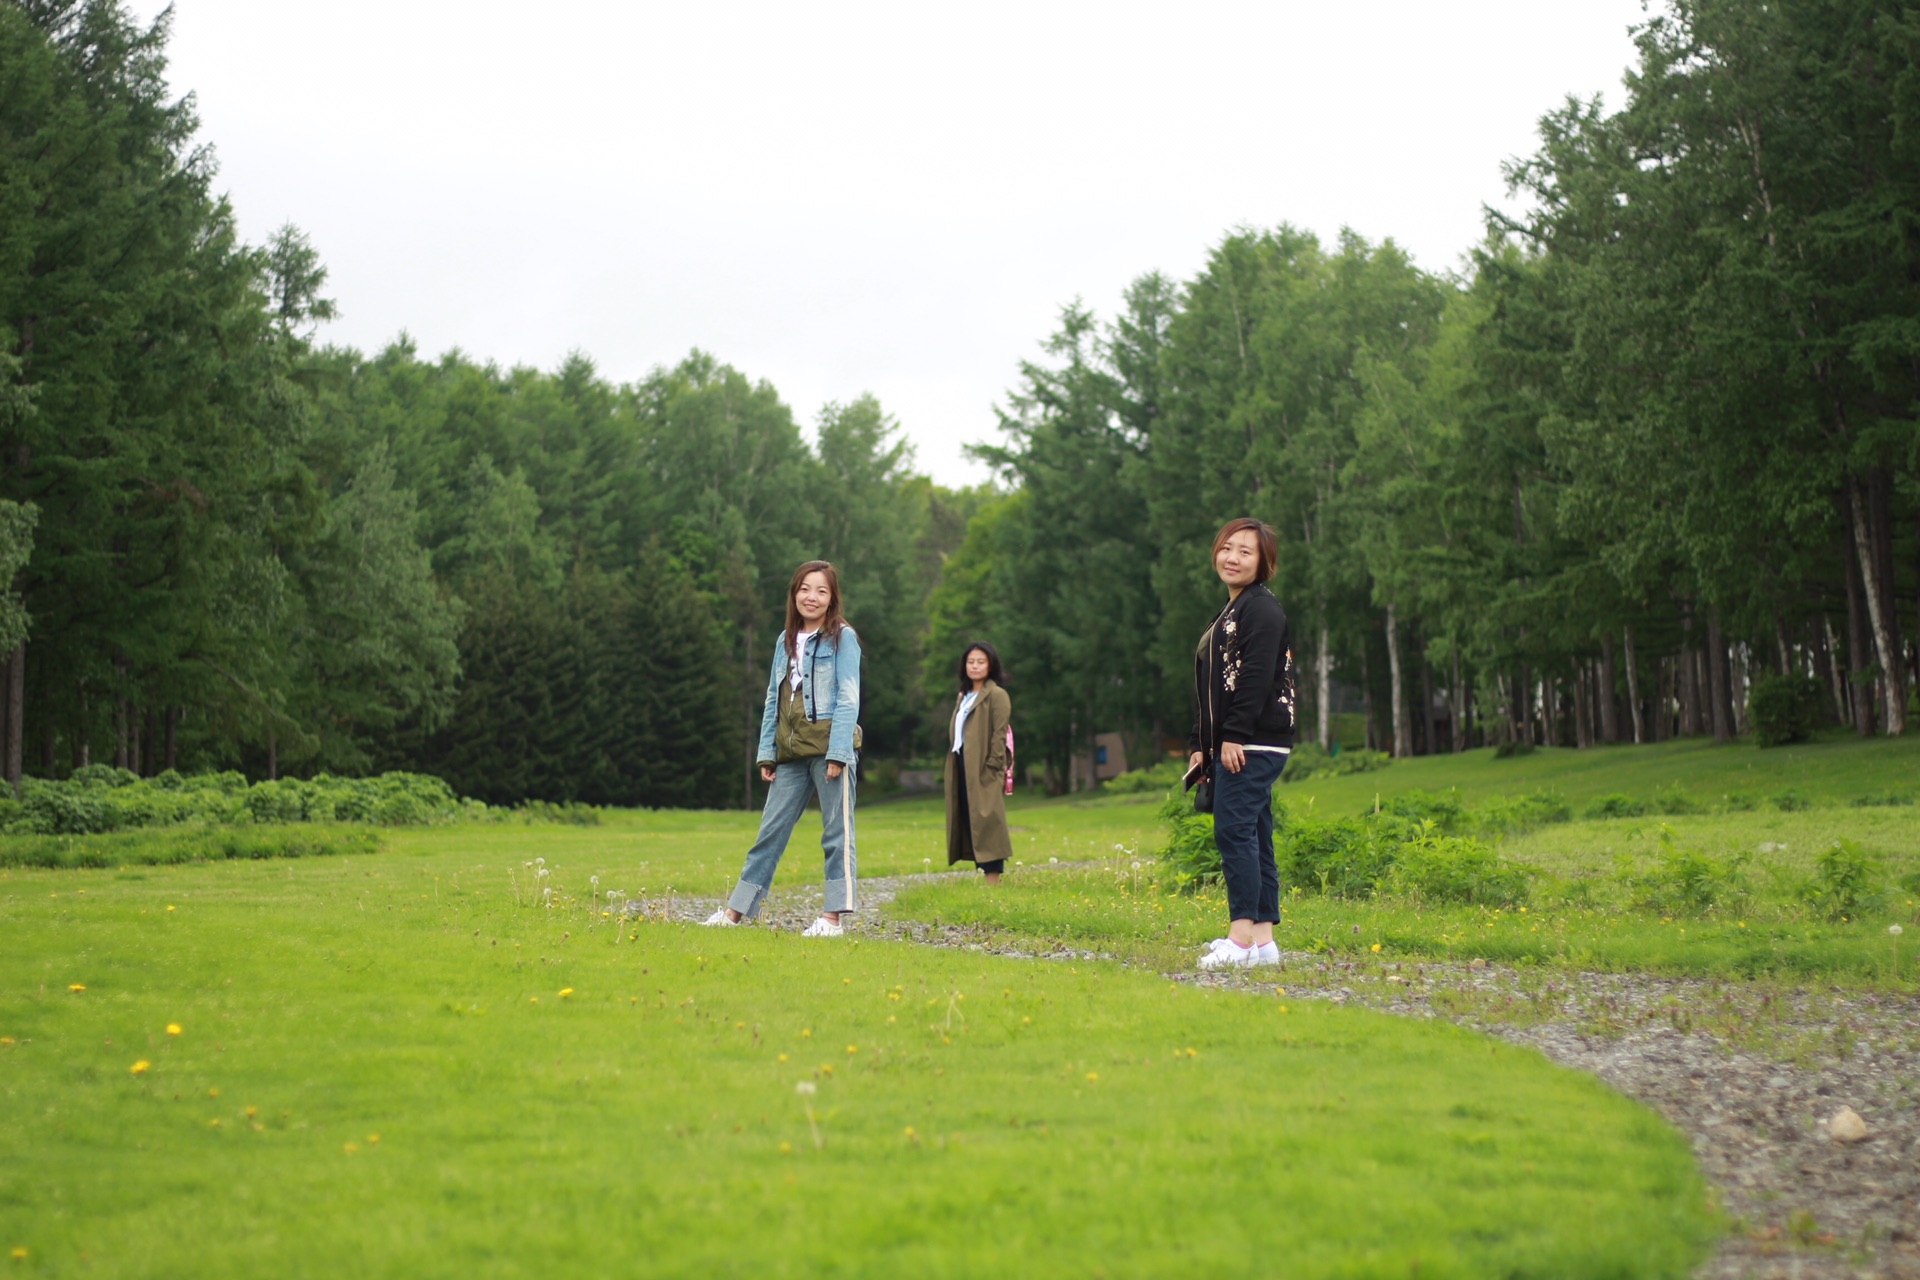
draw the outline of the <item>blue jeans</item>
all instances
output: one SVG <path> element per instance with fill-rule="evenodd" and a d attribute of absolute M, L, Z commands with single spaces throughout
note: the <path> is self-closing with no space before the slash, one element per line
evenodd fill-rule
<path fill-rule="evenodd" d="M 1213 772 L 1215 841 L 1221 856 L 1230 920 L 1246 919 L 1256 923 L 1279 923 L 1279 884 L 1273 837 L 1272 789 L 1285 766 L 1288 753 L 1248 750 L 1242 770 L 1237 775 L 1216 762 Z"/>
<path fill-rule="evenodd" d="M 755 918 L 770 887 L 782 855 L 810 797 L 817 793 L 821 801 L 825 866 L 825 912 L 855 911 L 857 868 L 854 825 L 855 766 L 847 764 L 838 779 L 827 779 L 828 762 L 823 756 L 777 764 L 775 779 L 770 786 L 758 835 L 748 854 L 741 877 L 726 906 L 746 918 Z"/>

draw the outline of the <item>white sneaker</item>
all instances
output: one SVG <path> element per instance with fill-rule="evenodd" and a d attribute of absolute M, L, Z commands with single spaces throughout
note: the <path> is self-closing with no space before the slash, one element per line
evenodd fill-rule
<path fill-rule="evenodd" d="M 731 918 L 724 907 L 716 911 L 702 922 L 704 926 L 725 927 L 737 927 L 740 922 Z"/>
<path fill-rule="evenodd" d="M 1213 940 L 1208 943 L 1203 954 L 1209 954 L 1218 950 L 1223 947 L 1231 944 L 1229 939 L 1225 937 L 1221 937 Z"/>
<path fill-rule="evenodd" d="M 844 926 L 828 920 L 824 917 L 819 917 L 802 933 L 802 937 L 842 937 L 845 931 Z"/>
<path fill-rule="evenodd" d="M 1257 962 L 1259 948 L 1249 947 L 1243 948 L 1227 940 L 1198 959 L 1198 967 L 1203 970 L 1244 969 L 1253 967 Z"/>

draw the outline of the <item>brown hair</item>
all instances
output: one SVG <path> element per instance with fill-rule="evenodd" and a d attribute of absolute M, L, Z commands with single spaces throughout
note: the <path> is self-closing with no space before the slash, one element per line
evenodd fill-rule
<path fill-rule="evenodd" d="M 1211 555 L 1216 557 L 1229 538 L 1240 532 L 1254 532 L 1258 551 L 1255 580 L 1263 583 L 1269 581 L 1277 570 L 1278 539 L 1276 531 L 1264 522 L 1251 517 L 1241 517 L 1226 521 L 1213 541 Z"/>
<path fill-rule="evenodd" d="M 786 621 L 785 642 L 789 652 L 790 663 L 797 661 L 797 641 L 804 624 L 796 603 L 798 590 L 810 574 L 817 572 L 825 576 L 830 595 L 828 607 L 819 624 L 819 630 L 825 638 L 836 641 L 846 624 L 842 611 L 842 603 L 836 570 L 828 561 L 813 560 L 804 563 L 795 571 L 786 594 Z"/>

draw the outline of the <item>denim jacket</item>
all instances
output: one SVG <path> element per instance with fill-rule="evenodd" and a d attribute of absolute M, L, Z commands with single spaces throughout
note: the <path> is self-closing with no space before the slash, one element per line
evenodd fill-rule
<path fill-rule="evenodd" d="M 825 759 L 845 765 L 853 765 L 859 745 L 860 681 L 861 651 L 855 631 L 844 625 L 836 642 L 815 633 L 799 654 L 802 677 L 800 691 L 810 721 L 831 720 Z M 776 727 L 781 689 L 789 674 L 788 652 L 784 631 L 776 641 L 764 707 L 757 759 L 764 766 L 776 761 Z"/>

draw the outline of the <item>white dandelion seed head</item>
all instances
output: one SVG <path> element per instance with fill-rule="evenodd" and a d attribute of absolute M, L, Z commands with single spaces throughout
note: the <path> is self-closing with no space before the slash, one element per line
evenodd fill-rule
<path fill-rule="evenodd" d="M 1131 868 L 1136 871 L 1142 868 L 1142 863 L 1135 859 L 1131 864 Z"/>
<path fill-rule="evenodd" d="M 1896 923 L 1888 926 L 1888 932 L 1890 936 L 1898 937 L 1902 935 L 1904 931 L 1901 925 Z"/>
<path fill-rule="evenodd" d="M 596 887 L 599 882 L 599 878 L 596 874 L 590 877 L 590 884 Z"/>
<path fill-rule="evenodd" d="M 814 1096 L 818 1090 L 814 1082 L 804 1080 L 796 1083 L 795 1088 L 796 1094 L 802 1096 Z"/>
<path fill-rule="evenodd" d="M 1049 857 L 1049 863 L 1053 864 L 1057 864 L 1060 860 L 1056 857 Z"/>

